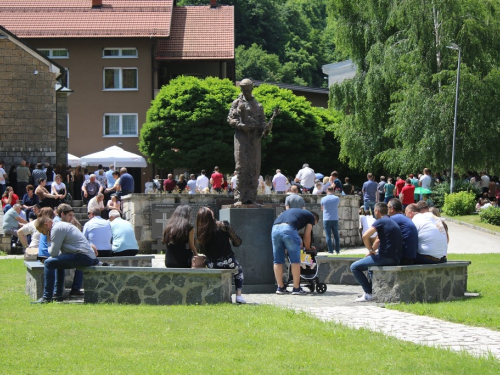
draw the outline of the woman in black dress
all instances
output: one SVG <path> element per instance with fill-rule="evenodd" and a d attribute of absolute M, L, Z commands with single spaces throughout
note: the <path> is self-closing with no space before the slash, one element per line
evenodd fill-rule
<path fill-rule="evenodd" d="M 194 227 L 189 223 L 191 210 L 190 206 L 186 205 L 182 205 L 177 207 L 172 216 L 167 223 L 164 229 L 163 237 L 163 241 L 167 246 L 165 258 L 165 266 L 168 268 L 190 268 L 192 255 L 198 255 L 194 242 Z"/>
<path fill-rule="evenodd" d="M 242 242 L 241 238 L 235 233 L 228 221 L 216 221 L 212 211 L 206 207 L 201 207 L 198 212 L 197 217 L 197 238 L 203 254 L 207 257 L 207 267 L 214 269 L 236 269 L 238 273 L 234 275 L 234 281 L 236 292 L 236 303 L 247 303 L 241 295 L 244 278 L 243 269 L 236 259 L 231 247 L 231 244 L 236 247 L 240 246 Z"/>

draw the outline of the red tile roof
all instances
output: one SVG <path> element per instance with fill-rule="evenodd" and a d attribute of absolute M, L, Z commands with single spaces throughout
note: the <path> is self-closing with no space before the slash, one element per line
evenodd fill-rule
<path fill-rule="evenodd" d="M 159 41 L 157 56 L 157 60 L 185 60 L 234 59 L 234 6 L 219 6 L 216 8 L 210 8 L 210 6 L 187 6 L 185 7 L 174 7 L 172 19 L 171 34 L 169 39 Z"/>
<path fill-rule="evenodd" d="M 0 0 L 0 24 L 21 38 L 45 38 L 50 37 L 57 38 L 68 37 L 72 38 L 105 37 L 168 37 L 170 33 L 173 0 L 103 0 L 102 8 L 92 8 L 92 0 Z"/>

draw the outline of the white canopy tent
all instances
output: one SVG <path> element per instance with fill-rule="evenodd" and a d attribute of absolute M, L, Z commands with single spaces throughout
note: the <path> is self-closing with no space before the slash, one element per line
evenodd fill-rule
<path fill-rule="evenodd" d="M 143 168 L 147 166 L 147 162 L 142 156 L 126 151 L 121 148 L 117 146 L 112 146 L 102 151 L 87 155 L 80 158 L 81 164 L 96 166 L 100 164 L 106 165 L 108 164 L 112 164 L 116 167 L 130 167 Z"/>
<path fill-rule="evenodd" d="M 70 165 L 73 167 L 81 165 L 81 161 L 80 158 L 74 155 L 68 153 L 67 162 L 68 160 L 68 165 Z"/>

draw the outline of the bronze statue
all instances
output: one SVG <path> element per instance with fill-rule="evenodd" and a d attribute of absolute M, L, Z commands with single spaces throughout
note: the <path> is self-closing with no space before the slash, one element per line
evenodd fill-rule
<path fill-rule="evenodd" d="M 267 123 L 262 105 L 256 101 L 252 95 L 253 83 L 250 79 L 245 79 L 240 82 L 241 93 L 238 98 L 233 102 L 228 115 L 228 122 L 231 127 L 235 129 L 234 142 L 234 151 L 237 176 L 236 190 L 234 196 L 237 205 L 255 203 L 257 194 L 258 180 L 260 174 L 261 162 L 261 138 L 266 136 L 271 132 L 274 117 L 279 113 L 279 110 L 274 110 L 273 115 Z"/>

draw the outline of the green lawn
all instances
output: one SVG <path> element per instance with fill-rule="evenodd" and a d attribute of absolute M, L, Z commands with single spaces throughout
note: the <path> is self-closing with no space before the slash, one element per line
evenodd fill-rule
<path fill-rule="evenodd" d="M 495 225 L 490 224 L 483 222 L 480 221 L 480 217 L 476 213 L 476 215 L 454 216 L 450 216 L 450 218 L 456 220 L 460 221 L 477 226 L 496 232 L 500 233 L 500 227 Z"/>
<path fill-rule="evenodd" d="M 305 314 L 268 306 L 240 306 L 227 304 L 214 306 L 145 306 L 64 304 L 32 305 L 24 294 L 25 270 L 21 260 L 0 260 L 0 335 L 2 339 L 0 367 L 0 374 L 38 374 L 53 373 L 76 374 L 289 374 L 358 374 L 363 371 L 378 374 L 500 374 L 500 362 L 493 358 L 475 358 L 465 354 L 411 344 L 365 330 L 356 331 L 330 322 L 322 322 Z"/>
<path fill-rule="evenodd" d="M 448 254 L 449 260 L 468 260 L 472 262 L 468 270 L 468 291 L 480 293 L 480 297 L 464 299 L 459 301 L 439 303 L 424 303 L 410 304 L 388 305 L 389 308 L 421 315 L 427 315 L 446 320 L 467 325 L 487 327 L 491 329 L 500 330 L 500 280 L 499 276 L 500 268 L 500 254 Z"/>

